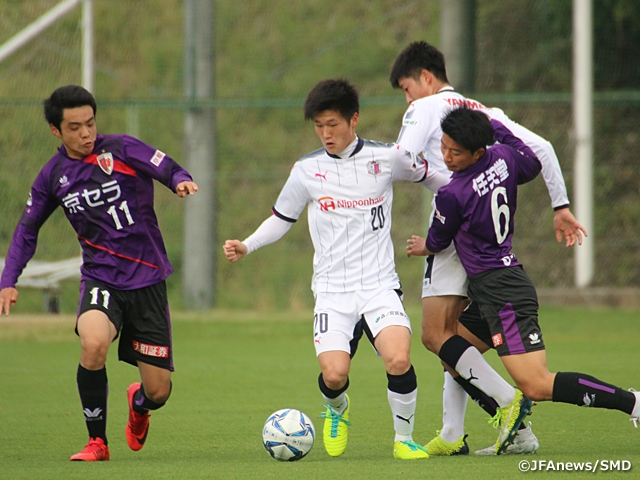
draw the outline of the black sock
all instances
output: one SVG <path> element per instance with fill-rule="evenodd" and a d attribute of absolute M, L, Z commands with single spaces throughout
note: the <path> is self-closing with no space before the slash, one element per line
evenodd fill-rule
<path fill-rule="evenodd" d="M 333 390 L 326 386 L 321 372 L 318 378 L 319 387 L 323 395 L 324 395 L 328 398 L 335 398 L 339 396 L 339 395 L 347 390 L 349 386 L 349 378 L 341 389 L 337 390 Z"/>
<path fill-rule="evenodd" d="M 387 372 L 388 384 L 388 390 L 396 393 L 403 394 L 407 394 L 413 392 L 417 387 L 417 378 L 412 364 L 408 371 L 403 374 L 399 375 L 392 375 Z"/>
<path fill-rule="evenodd" d="M 473 345 L 461 336 L 457 335 L 453 335 L 442 345 L 438 355 L 443 362 L 453 369 L 455 369 L 460 358 L 468 348 L 474 347 Z"/>
<path fill-rule="evenodd" d="M 615 386 L 603 382 L 591 376 L 580 373 L 570 372 L 557 372 L 553 387 L 552 400 L 555 402 L 562 402 L 582 406 L 620 410 L 628 414 L 631 414 L 635 405 L 636 397 L 632 393 Z"/>
<path fill-rule="evenodd" d="M 133 402 L 133 410 L 140 414 L 144 414 L 150 410 L 156 410 L 160 408 L 166 404 L 166 401 L 162 403 L 157 403 L 149 399 L 145 394 L 144 389 L 142 383 L 139 389 L 134 395 Z M 171 392 L 172 384 L 171 382 L 170 390 Z"/>
<path fill-rule="evenodd" d="M 108 383 L 106 371 L 104 367 L 100 370 L 95 371 L 87 370 L 79 364 L 77 372 L 77 384 L 88 432 L 90 438 L 102 438 L 107 445 L 106 431 L 107 409 L 107 399 Z"/>

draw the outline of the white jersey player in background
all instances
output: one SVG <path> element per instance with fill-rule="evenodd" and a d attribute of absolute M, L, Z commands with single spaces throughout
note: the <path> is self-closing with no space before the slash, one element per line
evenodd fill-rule
<path fill-rule="evenodd" d="M 392 86 L 403 91 L 409 106 L 405 114 L 397 143 L 410 152 L 423 155 L 427 160 L 430 168 L 449 175 L 441 150 L 441 120 L 453 108 L 465 105 L 470 108 L 479 109 L 492 118 L 499 120 L 530 147 L 541 161 L 543 177 L 548 189 L 554 211 L 554 225 L 557 241 L 561 242 L 564 234 L 567 248 L 582 242 L 582 235 L 587 233 L 570 212 L 566 188 L 557 157 L 551 143 L 509 119 L 501 109 L 487 107 L 456 92 L 448 82 L 443 54 L 427 42 L 413 42 L 399 54 L 392 68 L 390 79 Z M 490 348 L 457 323 L 457 318 L 467 304 L 467 277 L 452 244 L 444 252 L 427 257 L 423 284 L 422 341 L 426 348 L 438 356 L 445 342 L 458 335 L 464 337 L 483 353 Z M 443 399 L 443 429 L 426 447 L 431 455 L 455 455 L 468 453 L 464 432 L 464 418 L 467 400 L 466 392 L 492 416 L 500 406 L 495 399 L 488 397 L 460 376 L 452 377 L 450 371 L 445 371 Z M 513 443 L 505 453 L 534 453 L 540 445 L 529 427 L 523 424 Z M 495 446 L 489 446 L 475 454 L 495 454 Z"/>
<path fill-rule="evenodd" d="M 315 251 L 312 290 L 315 297 L 314 320 L 314 343 L 320 367 L 319 386 L 327 405 L 323 433 L 325 448 L 330 456 L 339 456 L 345 451 L 348 435 L 350 400 L 347 394 L 351 361 L 361 334 L 365 332 L 384 361 L 388 382 L 388 399 L 393 417 L 395 434 L 393 455 L 400 459 L 428 458 L 426 450 L 412 439 L 417 398 L 417 380 L 410 358 L 410 321 L 401 302 L 400 282 L 395 267 L 391 230 L 393 192 L 392 182 L 399 180 L 418 182 L 435 192 L 449 180 L 447 176 L 431 171 L 424 160 L 409 154 L 395 145 L 363 140 L 355 132 L 359 117 L 359 103 L 357 90 L 345 80 L 325 80 L 316 85 L 308 95 L 304 107 L 305 120 L 313 120 L 316 132 L 325 147 L 300 158 L 295 165 L 272 210 L 273 214 L 246 241 L 227 240 L 223 246 L 226 257 L 233 262 L 256 250 L 281 238 L 307 206 L 309 228 Z"/>

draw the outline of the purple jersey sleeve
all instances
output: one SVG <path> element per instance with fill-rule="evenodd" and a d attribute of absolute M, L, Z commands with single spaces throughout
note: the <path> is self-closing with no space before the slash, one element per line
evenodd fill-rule
<path fill-rule="evenodd" d="M 192 181 L 191 175 L 175 161 L 170 157 L 164 153 L 133 137 L 126 135 L 121 136 L 123 147 L 123 161 L 136 170 L 147 175 L 163 184 L 169 188 L 175 193 L 177 185 L 183 181 Z"/>
<path fill-rule="evenodd" d="M 38 235 L 40 228 L 58 206 L 57 202 L 50 194 L 49 182 L 48 178 L 51 170 L 55 163 L 53 159 L 39 173 L 31 188 L 27 202 L 20 220 L 16 228 L 6 257 L 5 264 L 0 281 L 0 289 L 8 287 L 14 287 L 25 266 L 35 253 Z"/>
<path fill-rule="evenodd" d="M 455 196 L 455 192 L 450 189 L 443 187 L 438 192 L 435 198 L 435 211 L 426 241 L 426 245 L 429 250 L 434 253 L 438 253 L 448 247 L 453 240 L 463 221 L 460 206 Z"/>
<path fill-rule="evenodd" d="M 518 184 L 527 183 L 537 176 L 541 170 L 541 163 L 531 148 L 526 145 L 498 120 L 492 119 L 491 122 L 494 129 L 496 141 L 500 143 L 511 147 L 524 157 L 522 162 L 517 162 L 518 174 Z"/>

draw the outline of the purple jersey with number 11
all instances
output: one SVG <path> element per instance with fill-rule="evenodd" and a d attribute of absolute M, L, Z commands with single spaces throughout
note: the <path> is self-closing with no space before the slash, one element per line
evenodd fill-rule
<path fill-rule="evenodd" d="M 190 174 L 168 156 L 137 139 L 126 135 L 98 135 L 93 153 L 81 160 L 69 158 L 63 146 L 41 170 L 31 189 L 25 210 L 14 234 L 0 282 L 0 288 L 13 287 L 22 271 L 35 252 L 39 229 L 58 206 L 62 207 L 66 216 L 76 232 L 83 252 L 82 278 L 96 280 L 119 290 L 132 290 L 159 283 L 168 277 L 172 272 L 154 210 L 154 178 L 175 192 L 178 183 L 192 180 Z"/>
<path fill-rule="evenodd" d="M 452 174 L 450 183 L 440 188 L 436 198 L 436 211 L 427 236 L 426 245 L 431 252 L 436 253 L 444 249 L 453 241 L 460 260 L 468 276 L 472 277 L 489 270 L 519 265 L 515 255 L 511 252 L 517 197 L 517 185 L 532 181 L 540 172 L 542 165 L 531 149 L 499 122 L 492 119 L 496 139 L 499 143 L 488 148 L 485 155 L 476 163 L 464 170 Z"/>

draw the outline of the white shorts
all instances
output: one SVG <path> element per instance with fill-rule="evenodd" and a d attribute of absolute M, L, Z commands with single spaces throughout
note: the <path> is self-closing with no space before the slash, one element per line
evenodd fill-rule
<path fill-rule="evenodd" d="M 422 298 L 436 296 L 450 295 L 467 296 L 467 286 L 468 284 L 467 275 L 459 259 L 453 243 L 437 254 L 426 257 L 423 281 Z"/>
<path fill-rule="evenodd" d="M 389 326 L 396 325 L 405 326 L 411 331 L 410 320 L 406 313 L 401 299 L 396 290 L 389 288 L 340 293 L 316 293 L 316 302 L 314 312 L 314 343 L 317 355 L 327 351 L 344 351 L 352 355 L 352 348 L 350 343 L 354 338 L 354 333 L 359 321 L 363 318 L 373 338 L 377 336 L 381 330 Z"/>

